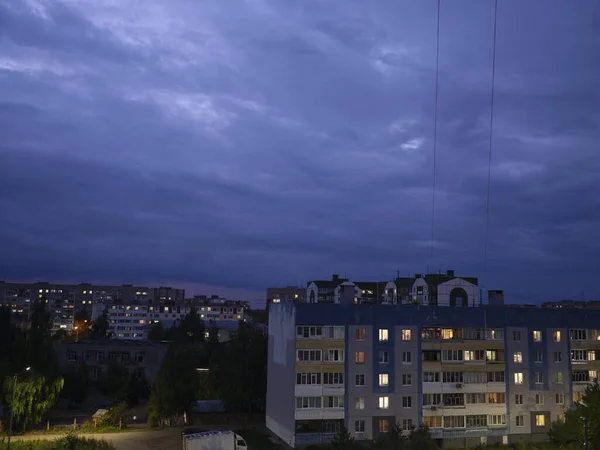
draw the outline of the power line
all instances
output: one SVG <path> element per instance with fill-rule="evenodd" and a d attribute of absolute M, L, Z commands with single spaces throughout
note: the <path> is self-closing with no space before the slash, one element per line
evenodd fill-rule
<path fill-rule="evenodd" d="M 437 0 L 437 24 L 436 47 L 436 67 L 435 90 L 434 128 L 433 151 L 433 165 L 432 188 L 432 202 L 431 225 L 430 251 L 429 258 L 430 264 L 433 257 L 434 246 L 435 218 L 436 181 L 436 160 L 437 146 L 438 104 L 439 82 L 439 64 L 440 42 L 440 0 Z"/>
<path fill-rule="evenodd" d="M 494 13 L 493 42 L 492 70 L 491 89 L 491 98 L 489 134 L 488 170 L 487 194 L 486 207 L 485 226 L 484 249 L 484 266 L 487 262 L 488 241 L 489 231 L 490 199 L 491 183 L 492 152 L 493 148 L 493 133 L 494 111 L 495 78 L 496 58 L 497 17 L 498 0 L 495 0 Z"/>

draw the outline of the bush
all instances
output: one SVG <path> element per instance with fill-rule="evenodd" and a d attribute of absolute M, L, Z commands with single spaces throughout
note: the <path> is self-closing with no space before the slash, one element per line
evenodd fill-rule
<path fill-rule="evenodd" d="M 53 440 L 33 440 L 25 441 L 15 440 L 11 442 L 11 449 L 16 450 L 115 450 L 114 446 L 103 440 L 80 437 L 74 434 L 69 434 L 67 436 Z M 8 448 L 6 442 L 0 442 L 0 449 Z"/>
<path fill-rule="evenodd" d="M 127 409 L 127 404 L 123 402 L 115 405 L 110 408 L 106 414 L 98 418 L 96 424 L 97 427 L 119 427 L 120 425 L 124 425 L 125 414 Z M 123 419 L 123 421 L 120 420 Z"/>

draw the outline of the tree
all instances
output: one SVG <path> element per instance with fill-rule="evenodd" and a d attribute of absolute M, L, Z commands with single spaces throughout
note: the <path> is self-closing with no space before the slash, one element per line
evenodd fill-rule
<path fill-rule="evenodd" d="M 359 450 L 360 446 L 349 432 L 346 427 L 342 424 L 339 431 L 331 442 L 331 446 L 332 450 Z"/>
<path fill-rule="evenodd" d="M 565 411 L 564 418 L 552 423 L 549 433 L 549 437 L 555 444 L 577 448 L 582 448 L 586 437 L 592 448 L 600 448 L 600 386 L 597 379 L 586 388 L 581 401 L 575 404 L 573 409 Z M 587 427 L 587 437 L 585 433 Z"/>
<path fill-rule="evenodd" d="M 418 429 L 412 429 L 410 434 L 408 438 L 409 442 L 409 446 L 410 450 L 437 450 L 438 447 L 435 441 L 431 436 L 428 426 L 423 426 Z"/>
<path fill-rule="evenodd" d="M 14 404 L 12 403 L 12 392 L 14 385 L 14 377 L 9 377 L 5 378 L 4 385 L 5 398 L 9 407 L 13 409 L 14 417 L 14 424 L 15 428 L 22 427 L 24 430 L 28 424 L 41 422 L 47 411 L 55 404 L 59 394 L 63 387 L 63 380 L 61 376 L 51 381 L 44 376 L 34 373 L 28 373 L 27 376 L 22 375 L 18 379 L 16 386 Z M 10 392 L 11 395 L 5 395 Z"/>
<path fill-rule="evenodd" d="M 92 325 L 91 330 L 91 338 L 96 339 L 110 338 L 109 329 L 108 309 L 106 307 L 102 314 L 96 318 Z"/>
<path fill-rule="evenodd" d="M 100 385 L 100 389 L 103 394 L 111 397 L 116 401 L 120 402 L 127 401 L 129 394 L 129 382 L 130 384 L 129 371 L 125 367 L 117 363 L 113 363 L 109 365 Z"/>
<path fill-rule="evenodd" d="M 89 383 L 87 366 L 83 363 L 77 366 L 69 366 L 63 374 L 64 382 L 64 387 L 61 393 L 61 397 L 67 399 L 69 402 L 69 406 L 78 405 L 82 403 L 88 396 L 88 387 Z"/>
<path fill-rule="evenodd" d="M 164 340 L 166 336 L 165 330 L 162 324 L 158 323 L 151 326 L 148 333 L 148 340 Z"/>
<path fill-rule="evenodd" d="M 84 340 L 89 338 L 92 324 L 91 318 L 86 308 L 81 311 L 77 312 L 74 316 L 74 326 L 73 337 L 80 340 Z"/>
<path fill-rule="evenodd" d="M 202 342 L 205 340 L 205 328 L 203 320 L 199 316 L 195 307 L 191 307 L 190 311 L 186 314 L 177 327 L 173 327 L 171 335 L 173 340 L 180 342 L 185 342 L 189 343 Z"/>
<path fill-rule="evenodd" d="M 408 448 L 408 440 L 403 434 L 402 427 L 398 424 L 394 424 L 387 433 L 381 435 L 374 441 L 373 448 L 375 450 L 402 450 Z"/>

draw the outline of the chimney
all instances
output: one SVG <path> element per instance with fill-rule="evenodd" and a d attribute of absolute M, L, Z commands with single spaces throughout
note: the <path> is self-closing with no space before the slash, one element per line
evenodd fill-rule
<path fill-rule="evenodd" d="M 415 278 L 418 278 L 416 279 L 421 278 L 421 274 L 415 274 Z"/>
<path fill-rule="evenodd" d="M 447 276 L 452 277 L 456 276 L 455 275 L 455 271 L 453 270 L 447 270 Z"/>
<path fill-rule="evenodd" d="M 504 306 L 504 292 L 501 290 L 488 290 L 488 306 L 499 307 Z"/>

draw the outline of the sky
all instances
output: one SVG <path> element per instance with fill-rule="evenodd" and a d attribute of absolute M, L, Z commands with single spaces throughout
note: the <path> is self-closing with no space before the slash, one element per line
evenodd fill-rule
<path fill-rule="evenodd" d="M 435 151 L 435 209 L 433 199 L 437 5 L 436 1 L 284 0 L 2 0 L 0 10 L 0 280 L 13 281 L 107 282 L 186 287 L 190 293 L 215 293 L 247 299 L 264 299 L 267 286 L 294 285 L 340 273 L 356 280 L 388 280 L 400 275 L 452 269 L 459 275 L 480 277 L 482 289 L 505 289 L 507 302 L 528 303 L 564 298 L 600 298 L 597 276 L 600 247 L 600 130 L 600 7 L 596 1 L 502 0 L 498 4 L 492 158 L 489 166 L 489 149 L 494 8 L 493 0 L 456 0 L 441 2 L 437 131 Z"/>

